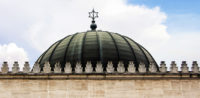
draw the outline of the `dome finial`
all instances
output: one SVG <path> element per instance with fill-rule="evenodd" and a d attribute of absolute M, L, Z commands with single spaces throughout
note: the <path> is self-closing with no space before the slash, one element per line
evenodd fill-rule
<path fill-rule="evenodd" d="M 91 23 L 90 27 L 92 30 L 96 30 L 97 26 L 95 23 L 95 18 L 98 18 L 98 12 L 95 12 L 94 9 L 93 7 L 93 9 L 90 13 L 89 11 L 89 18 L 92 18 L 92 25 Z"/>

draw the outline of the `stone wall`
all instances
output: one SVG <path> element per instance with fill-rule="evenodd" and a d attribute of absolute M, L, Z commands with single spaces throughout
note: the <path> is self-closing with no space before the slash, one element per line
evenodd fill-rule
<path fill-rule="evenodd" d="M 0 82 L 0 98 L 200 98 L 200 81 L 197 79 L 190 80 L 174 79 L 168 79 L 162 80 L 164 79 L 148 80 L 150 79 L 144 80 L 138 79 L 134 80 L 130 79 L 126 80 L 85 80 L 86 79 L 80 80 L 82 79 L 75 80 L 71 79 L 67 80 L 51 80 L 47 79 L 43 80 L 42 79 L 38 80 L 28 79 L 1 79 Z"/>

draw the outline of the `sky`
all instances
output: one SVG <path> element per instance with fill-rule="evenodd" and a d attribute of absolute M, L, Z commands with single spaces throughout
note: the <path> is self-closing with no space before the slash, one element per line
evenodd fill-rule
<path fill-rule="evenodd" d="M 0 66 L 4 61 L 8 61 L 10 68 L 14 61 L 19 61 L 20 68 L 22 68 L 25 61 L 29 61 L 31 66 L 32 66 L 39 56 L 52 44 L 56 41 L 63 38 L 68 35 L 89 30 L 89 26 L 92 20 L 88 18 L 88 12 L 95 8 L 95 10 L 99 12 L 99 17 L 96 21 L 99 30 L 103 30 L 112 32 L 116 32 L 131 38 L 146 48 L 154 57 L 158 64 L 162 61 L 166 61 L 168 67 L 171 61 L 176 61 L 178 66 L 180 66 L 182 61 L 187 61 L 189 66 L 191 66 L 192 61 L 199 61 L 200 55 L 200 37 L 200 1 L 198 0 L 13 0 L 0 0 Z"/>

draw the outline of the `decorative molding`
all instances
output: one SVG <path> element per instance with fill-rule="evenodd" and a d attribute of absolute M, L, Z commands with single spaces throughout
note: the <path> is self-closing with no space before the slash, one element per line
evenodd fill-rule
<path fill-rule="evenodd" d="M 135 65 L 133 61 L 129 61 L 128 70 L 129 73 L 136 73 L 136 69 Z"/>
<path fill-rule="evenodd" d="M 197 61 L 193 61 L 192 65 L 192 69 L 191 67 L 193 73 L 199 73 L 199 67 L 197 63 Z"/>
<path fill-rule="evenodd" d="M 93 68 L 91 62 L 92 61 L 87 61 L 86 67 L 85 68 L 85 72 L 88 73 L 92 73 L 93 72 Z"/>
<path fill-rule="evenodd" d="M 72 68 L 70 62 L 66 62 L 65 67 L 64 69 L 65 73 L 72 73 Z"/>
<path fill-rule="evenodd" d="M 1 69 L 2 73 L 4 74 L 8 73 L 9 69 L 8 64 L 7 62 L 3 62 Z"/>
<path fill-rule="evenodd" d="M 175 62 L 176 61 L 173 61 L 171 62 L 170 73 L 178 73 L 178 68 Z"/>
<path fill-rule="evenodd" d="M 23 73 L 29 73 L 30 71 L 30 67 L 29 62 L 25 62 L 23 69 Z"/>
<path fill-rule="evenodd" d="M 189 67 L 188 69 L 186 61 L 182 61 L 181 68 L 182 73 L 188 73 L 189 71 L 188 72 Z"/>
<path fill-rule="evenodd" d="M 142 62 L 140 62 L 138 70 L 140 73 L 146 73 L 146 67 L 144 63 Z"/>
<path fill-rule="evenodd" d="M 162 73 L 166 73 L 167 72 L 167 68 L 165 62 L 166 61 L 161 61 L 160 68 L 159 66 L 159 71 Z"/>
<path fill-rule="evenodd" d="M 124 73 L 125 71 L 124 65 L 122 61 L 119 61 L 117 68 L 117 72 L 120 73 Z"/>
<path fill-rule="evenodd" d="M 60 62 L 57 62 L 55 65 L 54 69 L 54 73 L 61 73 L 61 66 Z"/>
<path fill-rule="evenodd" d="M 17 61 L 15 61 L 12 68 L 12 73 L 18 73 L 20 68 L 19 69 L 19 65 Z"/>
<path fill-rule="evenodd" d="M 75 69 L 75 73 L 82 73 L 83 71 L 82 65 L 81 62 L 77 62 L 76 65 Z"/>
<path fill-rule="evenodd" d="M 108 61 L 108 63 L 106 69 L 107 73 L 113 73 L 114 71 L 114 69 L 112 61 Z"/>
<path fill-rule="evenodd" d="M 100 61 L 98 61 L 96 65 L 95 71 L 97 72 L 95 73 L 103 73 L 103 69 L 102 65 Z"/>
<path fill-rule="evenodd" d="M 43 68 L 43 72 L 46 73 L 51 73 L 51 67 L 49 62 L 47 61 L 46 61 Z"/>
<path fill-rule="evenodd" d="M 33 73 L 40 73 L 41 68 L 40 67 L 39 63 L 37 62 L 36 61 L 33 67 Z"/>
<path fill-rule="evenodd" d="M 149 72 L 152 73 L 157 73 L 158 70 L 155 64 L 156 63 L 151 62 L 149 65 Z"/>

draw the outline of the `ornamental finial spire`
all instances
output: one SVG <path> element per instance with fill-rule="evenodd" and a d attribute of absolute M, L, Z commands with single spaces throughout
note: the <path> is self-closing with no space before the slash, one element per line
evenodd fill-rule
<path fill-rule="evenodd" d="M 97 26 L 95 23 L 95 18 L 98 18 L 98 12 L 95 12 L 94 8 L 90 13 L 89 11 L 89 18 L 92 18 L 92 25 L 91 23 L 90 27 L 92 30 L 96 30 Z"/>

